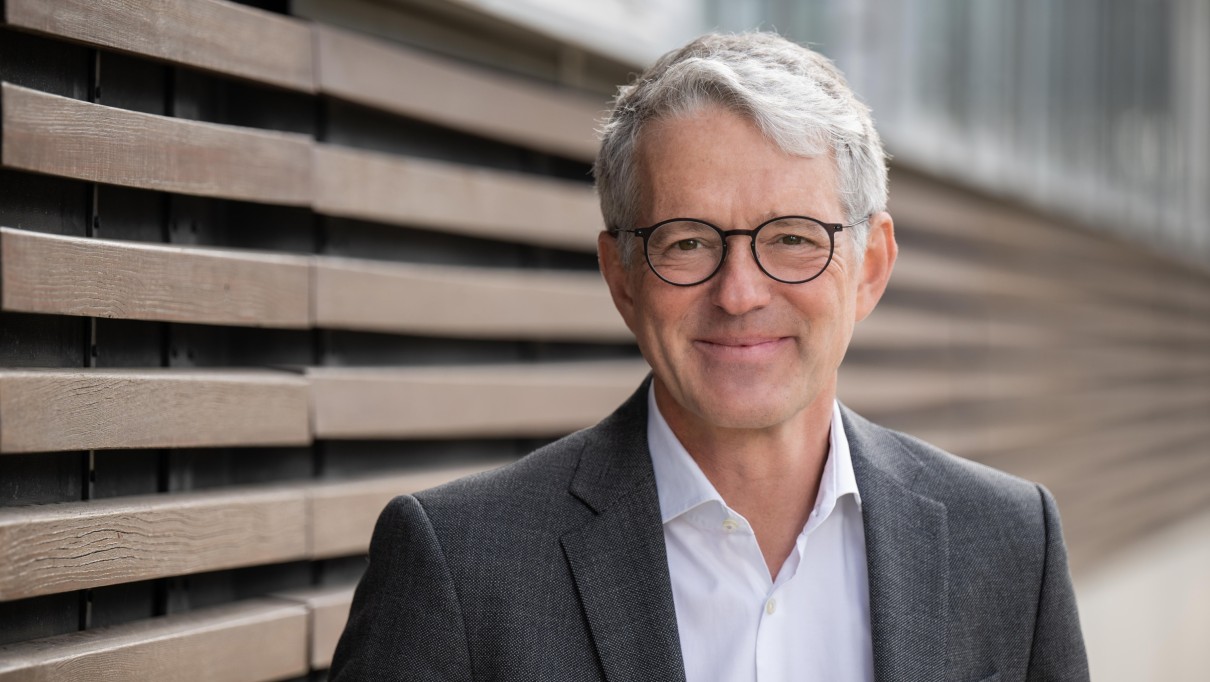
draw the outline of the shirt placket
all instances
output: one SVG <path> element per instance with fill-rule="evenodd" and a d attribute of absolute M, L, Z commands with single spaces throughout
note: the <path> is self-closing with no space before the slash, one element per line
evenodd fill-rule
<path fill-rule="evenodd" d="M 800 568 L 809 538 L 809 533 L 804 530 L 797 540 L 794 548 L 777 576 L 771 583 L 762 603 L 757 606 L 760 610 L 755 651 L 756 659 L 755 682 L 789 682 L 796 679 L 789 665 L 793 653 L 785 650 L 787 643 L 792 641 L 791 631 L 802 618 L 794 618 L 793 608 L 801 606 L 788 597 Z"/>

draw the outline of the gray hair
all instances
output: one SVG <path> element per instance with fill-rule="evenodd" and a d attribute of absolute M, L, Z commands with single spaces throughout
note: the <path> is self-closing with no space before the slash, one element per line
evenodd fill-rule
<path fill-rule="evenodd" d="M 834 64 L 824 56 L 770 32 L 731 34 L 709 34 L 665 55 L 630 84 L 620 87 L 610 117 L 601 130 L 602 142 L 593 170 L 605 225 L 610 232 L 637 227 L 640 192 L 635 159 L 637 143 L 644 126 L 657 119 L 687 114 L 707 105 L 719 105 L 750 119 L 775 145 L 788 154 L 813 158 L 827 153 L 835 161 L 841 204 L 849 224 L 885 209 L 887 193 L 886 156 L 867 107 L 857 99 Z M 867 222 L 853 228 L 859 256 L 863 253 L 869 229 Z M 617 234 L 624 263 L 629 263 L 631 233 Z"/>

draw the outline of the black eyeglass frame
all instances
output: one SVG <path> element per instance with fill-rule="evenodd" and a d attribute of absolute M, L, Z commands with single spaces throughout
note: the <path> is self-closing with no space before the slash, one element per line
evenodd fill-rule
<path fill-rule="evenodd" d="M 763 222 L 754 229 L 744 229 L 724 230 L 713 224 L 703 220 L 692 218 L 673 218 L 662 221 L 648 227 L 631 229 L 617 229 L 614 234 L 622 232 L 633 234 L 643 239 L 644 257 L 651 271 L 661 280 L 671 285 L 685 287 L 700 285 L 713 278 L 721 269 L 726 260 L 728 249 L 728 239 L 733 236 L 751 236 L 750 247 L 755 261 L 762 272 L 771 279 L 785 284 L 801 284 L 811 281 L 824 273 L 833 259 L 835 251 L 835 234 L 845 229 L 854 227 L 868 221 L 871 216 L 866 216 L 852 223 L 828 223 L 809 216 L 795 215 L 785 215 L 771 218 Z M 769 272 L 761 261 L 756 248 L 756 237 L 760 230 L 770 224 L 787 219 L 801 219 L 813 222 L 824 228 L 829 237 L 829 256 L 823 267 L 815 274 L 803 280 L 786 280 L 775 276 Z M 722 238 L 722 253 L 716 266 L 710 273 L 700 280 L 690 283 L 674 282 L 663 276 L 651 262 L 648 246 L 648 237 L 658 228 L 664 225 L 678 222 L 690 222 L 706 226 L 716 231 Z"/>

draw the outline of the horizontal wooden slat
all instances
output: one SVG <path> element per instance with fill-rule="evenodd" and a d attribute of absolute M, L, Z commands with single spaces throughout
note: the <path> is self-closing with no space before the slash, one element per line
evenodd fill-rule
<path fill-rule="evenodd" d="M 313 489 L 310 496 L 311 511 L 310 540 L 312 558 L 325 558 L 358 554 L 367 551 L 376 519 L 389 501 L 398 495 L 414 493 L 465 476 L 492 468 L 503 462 L 448 468 L 341 483 L 324 484 Z"/>
<path fill-rule="evenodd" d="M 315 258 L 249 251 L 144 244 L 135 242 L 74 238 L 0 227 L 0 304 L 3 310 L 130 319 L 287 328 L 321 327 L 404 333 L 481 337 L 624 341 L 632 338 L 615 310 L 599 274 L 384 263 L 363 259 Z M 314 321 L 309 296 L 314 292 Z M 316 284 L 310 285 L 312 264 Z"/>
<path fill-rule="evenodd" d="M 266 327 L 303 328 L 310 326 L 309 259 L 302 257 L 186 247 L 152 245 L 130 242 L 64 237 L 0 227 L 0 304 L 2 310 L 115 318 Z"/>
<path fill-rule="evenodd" d="M 321 144 L 315 148 L 315 211 L 329 215 L 428 228 L 505 241 L 517 241 L 580 251 L 593 251 L 603 223 L 593 189 L 587 184 L 420 159 L 402 157 Z"/>
<path fill-rule="evenodd" d="M 306 525 L 307 509 L 306 496 L 295 488 L 269 488 L 142 496 L 0 509 L 0 554 L 6 558 L 0 570 L 0 601 L 133 581 L 306 558 L 308 553 Z"/>
<path fill-rule="evenodd" d="M 302 377 L 281 372 L 246 370 L 83 370 L 0 369 L 0 453 L 92 449 L 242 445 L 301 445 L 310 443 L 307 384 Z"/>
<path fill-rule="evenodd" d="M 247 566 L 366 553 L 375 523 L 384 506 L 395 496 L 415 492 L 498 466 L 505 462 L 488 462 L 339 482 L 319 482 L 113 498 L 0 509 L 0 594 L 0 602 L 115 584 Z"/>
<path fill-rule="evenodd" d="M 330 667 L 335 649 L 347 621 L 355 589 L 354 585 L 324 587 L 280 593 L 274 596 L 301 604 L 308 610 L 310 663 L 312 669 L 321 670 Z"/>
<path fill-rule="evenodd" d="M 315 87 L 311 30 L 305 22 L 230 2 L 210 0 L 7 0 L 2 4 L 4 19 L 12 26 L 82 42 L 94 46 L 118 50 L 291 89 L 313 92 Z"/>
<path fill-rule="evenodd" d="M 0 156 L 4 167 L 110 184 L 195 195 L 290 205 L 308 205 L 311 197 L 311 141 L 307 136 L 191 121 L 107 107 L 4 83 L 0 88 L 3 131 Z"/>
<path fill-rule="evenodd" d="M 318 327 L 465 337 L 523 338 L 570 340 L 623 341 L 633 339 L 614 307 L 607 288 L 599 273 L 586 273 L 491 269 L 411 264 L 377 264 L 363 260 L 318 258 L 315 268 L 315 323 Z"/>
<path fill-rule="evenodd" d="M 491 138 L 585 161 L 593 159 L 597 148 L 594 125 L 606 108 L 605 98 L 600 99 L 435 58 L 414 51 L 325 26 L 316 26 L 317 76 L 320 91 L 358 103 Z"/>
<path fill-rule="evenodd" d="M 555 363 L 497 366 L 422 367 L 398 369 L 372 368 L 319 368 L 307 370 L 312 387 L 315 431 L 317 438 L 410 438 L 490 436 L 551 436 L 588 426 L 607 415 L 635 389 L 648 369 L 642 361 L 613 361 L 609 362 Z"/>
<path fill-rule="evenodd" d="M 170 680 L 198 682 L 263 682 L 307 674 L 307 613 L 304 605 L 269 599 L 251 600 L 179 614 L 0 646 L 0 682 L 48 682 L 52 680 L 80 680 L 124 682 L 128 680 Z"/>

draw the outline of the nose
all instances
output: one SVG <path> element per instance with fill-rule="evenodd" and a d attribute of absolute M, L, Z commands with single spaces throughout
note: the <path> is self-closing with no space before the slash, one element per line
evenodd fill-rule
<path fill-rule="evenodd" d="M 743 235 L 729 236 L 727 253 L 718 273 L 710 281 L 712 299 L 715 305 L 731 315 L 737 316 L 766 306 L 769 302 L 774 281 L 763 273 L 755 259 L 749 242 L 751 237 Z"/>

